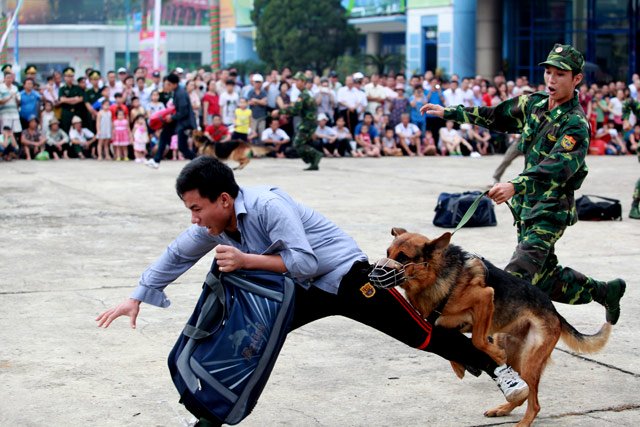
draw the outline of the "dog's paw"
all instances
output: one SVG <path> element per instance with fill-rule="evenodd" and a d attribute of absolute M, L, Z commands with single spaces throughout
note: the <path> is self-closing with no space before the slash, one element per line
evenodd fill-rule
<path fill-rule="evenodd" d="M 484 414 L 485 417 L 501 417 L 509 415 L 514 408 L 514 405 L 513 405 L 509 403 L 505 403 L 489 410 L 485 411 Z"/>

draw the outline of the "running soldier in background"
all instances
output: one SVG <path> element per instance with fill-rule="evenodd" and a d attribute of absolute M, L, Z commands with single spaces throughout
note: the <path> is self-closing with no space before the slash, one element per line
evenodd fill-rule
<path fill-rule="evenodd" d="M 424 105 L 421 112 L 464 123 L 471 123 L 497 131 L 522 134 L 518 148 L 525 154 L 525 168 L 519 176 L 508 182 L 495 184 L 488 194 L 498 205 L 511 199 L 518 218 L 518 246 L 505 270 L 532 283 L 548 294 L 554 301 L 571 304 L 583 304 L 595 301 L 605 306 L 607 321 L 615 325 L 620 315 L 620 302 L 627 284 L 621 279 L 604 282 L 588 277 L 570 268 L 559 266 L 554 246 L 567 227 L 577 222 L 574 191 L 580 188 L 588 172 L 585 160 L 589 144 L 589 125 L 579 103 L 576 88 L 583 78 L 584 59 L 582 54 L 571 46 L 555 44 L 546 61 L 540 64 L 545 67 L 544 77 L 547 91 L 517 97 L 503 102 L 494 107 L 465 107 L 460 105 L 447 108 L 431 104 Z"/>
<path fill-rule="evenodd" d="M 302 120 L 296 131 L 293 144 L 298 154 L 304 162 L 310 165 L 304 170 L 315 171 L 319 170 L 319 163 L 323 155 L 311 145 L 313 135 L 317 126 L 316 120 L 317 114 L 317 105 L 315 100 L 309 91 L 305 89 L 306 77 L 303 72 L 297 72 L 294 76 L 295 86 L 300 90 L 300 94 L 294 105 L 285 109 L 275 110 L 272 113 L 272 117 L 277 118 L 279 114 L 285 114 L 289 116 L 301 115 Z"/>
<path fill-rule="evenodd" d="M 638 120 L 640 120 L 640 102 L 633 99 L 634 98 L 630 98 L 623 104 L 623 121 L 626 121 L 628 125 L 628 120 L 631 113 L 635 115 Z M 631 209 L 629 213 L 629 218 L 636 219 L 640 219 L 640 179 L 638 179 L 634 190 L 632 204 Z M 638 160 L 640 161 L 640 149 L 637 149 Z"/>

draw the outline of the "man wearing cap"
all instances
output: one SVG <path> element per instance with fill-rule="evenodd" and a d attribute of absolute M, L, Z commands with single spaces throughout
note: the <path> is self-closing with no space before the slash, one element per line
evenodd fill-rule
<path fill-rule="evenodd" d="M 30 78 L 35 82 L 33 83 L 37 82 L 37 68 L 34 64 L 30 64 L 26 66 L 25 71 L 25 80 L 29 78 Z"/>
<path fill-rule="evenodd" d="M 257 73 L 252 75 L 252 84 L 253 88 L 248 92 L 247 96 L 248 104 L 251 110 L 250 135 L 250 139 L 261 136 L 266 127 L 267 107 L 267 93 L 262 88 L 263 76 Z"/>
<path fill-rule="evenodd" d="M 49 128 L 45 132 L 45 149 L 53 159 L 59 159 L 61 155 L 66 159 L 68 159 L 68 152 L 70 140 L 68 135 L 64 130 L 60 129 L 59 122 L 55 117 L 49 123 Z"/>
<path fill-rule="evenodd" d="M 444 108 L 430 104 L 423 106 L 422 111 L 462 123 L 471 123 L 502 132 L 521 133 L 519 148 L 525 155 L 525 168 L 520 175 L 508 182 L 495 184 L 487 195 L 499 204 L 510 200 L 518 217 L 518 246 L 505 270 L 528 281 L 548 294 L 554 301 L 571 304 L 583 304 L 595 301 L 606 307 L 606 320 L 612 324 L 617 323 L 620 313 L 620 301 L 627 285 L 621 278 L 606 282 L 596 280 L 570 268 L 560 266 L 554 251 L 555 244 L 567 227 L 577 221 L 574 193 L 582 184 L 588 172 L 585 159 L 588 150 L 590 130 L 585 114 L 580 106 L 576 89 L 583 77 L 584 58 L 582 54 L 570 45 L 556 44 L 541 65 L 545 67 L 544 76 L 547 91 L 520 96 L 502 102 L 494 107 L 465 108 L 461 106 Z"/>
<path fill-rule="evenodd" d="M 314 171 L 319 169 L 319 163 L 322 157 L 322 153 L 312 147 L 311 143 L 316 126 L 317 105 L 315 100 L 312 96 L 309 91 L 305 89 L 306 77 L 303 72 L 297 72 L 293 77 L 296 86 L 300 93 L 299 97 L 293 105 L 287 108 L 273 111 L 272 116 L 277 119 L 278 113 L 290 116 L 300 115 L 301 121 L 297 129 L 293 144 L 302 160 L 310 166 L 304 170 Z"/>
<path fill-rule="evenodd" d="M 71 123 L 74 116 L 84 117 L 84 93 L 80 87 L 74 84 L 74 79 L 75 71 L 72 67 L 68 67 L 63 70 L 64 85 L 60 87 L 58 95 L 61 109 L 61 128 L 67 133 L 71 127 Z"/>
<path fill-rule="evenodd" d="M 88 112 L 87 116 L 88 126 L 92 131 L 96 131 L 96 120 L 98 112 L 94 105 L 102 96 L 102 89 L 100 86 L 101 73 L 96 70 L 91 70 L 88 77 L 90 84 L 84 93 L 84 100 L 86 111 Z"/>

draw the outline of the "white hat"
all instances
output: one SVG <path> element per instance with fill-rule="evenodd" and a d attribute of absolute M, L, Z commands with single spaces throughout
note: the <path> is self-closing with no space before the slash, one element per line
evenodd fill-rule
<path fill-rule="evenodd" d="M 82 119 L 78 116 L 73 116 L 71 123 L 74 124 L 78 123 L 82 123 Z"/>
<path fill-rule="evenodd" d="M 175 67 L 175 72 L 179 74 L 185 73 L 184 72 L 183 68 L 179 67 L 177 67 L 176 69 Z"/>
<path fill-rule="evenodd" d="M 252 76 L 252 81 L 255 82 L 263 82 L 264 80 L 262 75 L 257 73 Z"/>
<path fill-rule="evenodd" d="M 126 73 L 128 72 L 126 68 L 125 67 L 121 67 L 116 71 L 120 74 L 121 73 Z"/>
<path fill-rule="evenodd" d="M 327 115 L 324 113 L 319 113 L 317 117 L 317 121 L 319 121 L 323 120 L 327 121 L 328 119 Z"/>
<path fill-rule="evenodd" d="M 353 77 L 354 80 L 360 80 L 364 78 L 364 74 L 360 72 L 355 72 L 357 73 L 354 73 L 352 77 Z"/>

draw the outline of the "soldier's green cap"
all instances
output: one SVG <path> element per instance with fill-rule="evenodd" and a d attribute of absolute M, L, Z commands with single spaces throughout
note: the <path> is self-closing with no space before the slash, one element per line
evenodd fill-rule
<path fill-rule="evenodd" d="M 66 67 L 63 71 L 63 75 L 68 76 L 74 76 L 75 73 L 75 69 L 72 67 Z"/>
<path fill-rule="evenodd" d="M 564 70 L 578 72 L 582 72 L 585 63 L 584 56 L 576 49 L 570 45 L 555 44 L 548 56 L 546 61 L 540 63 L 539 66 L 544 66 L 549 65 Z"/>
<path fill-rule="evenodd" d="M 293 77 L 294 80 L 301 80 L 306 81 L 307 79 L 306 75 L 302 71 L 298 71 Z"/>
<path fill-rule="evenodd" d="M 31 65 L 27 65 L 25 70 L 25 74 L 28 74 L 37 73 L 37 68 L 35 65 L 29 64 Z"/>
<path fill-rule="evenodd" d="M 10 64 L 4 64 L 0 69 L 0 71 L 4 72 L 8 71 L 11 72 L 12 70 L 12 65 Z"/>

